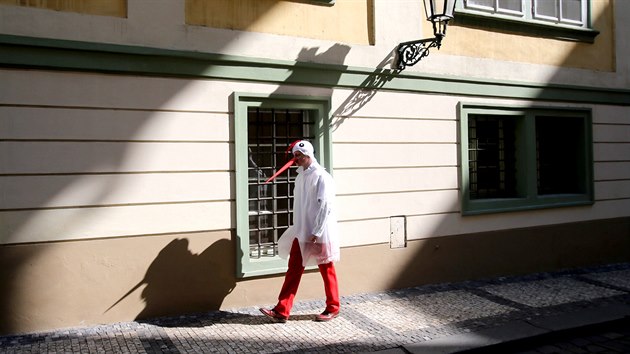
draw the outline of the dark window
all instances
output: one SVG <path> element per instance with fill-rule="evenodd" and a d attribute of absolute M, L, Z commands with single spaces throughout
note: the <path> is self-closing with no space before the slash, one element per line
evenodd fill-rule
<path fill-rule="evenodd" d="M 590 110 L 549 108 L 515 108 L 468 104 L 460 104 L 461 136 L 465 137 L 461 146 L 462 172 L 462 214 L 472 214 L 593 204 L 593 183 L 591 115 Z"/>
<path fill-rule="evenodd" d="M 585 193 L 583 184 L 584 172 L 583 164 L 584 158 L 583 140 L 584 134 L 583 119 L 571 117 L 536 116 L 536 122 L 537 184 L 538 194 L 542 195 L 551 194 Z"/>
<path fill-rule="evenodd" d="M 487 198 L 499 198 L 516 197 L 517 193 L 516 188 L 515 122 L 515 120 L 497 116 L 486 116 L 472 115 L 469 119 L 469 163 L 470 199 Z"/>
<path fill-rule="evenodd" d="M 307 110 L 248 108 L 248 149 L 249 159 L 248 166 L 249 256 L 253 259 L 277 256 L 277 241 L 281 234 L 290 224 L 293 198 L 291 185 L 296 175 L 294 166 L 268 184 L 263 183 L 286 163 L 290 157 L 286 153 L 286 149 L 291 142 L 300 139 L 313 139 L 312 133 L 314 124 L 311 112 Z"/>

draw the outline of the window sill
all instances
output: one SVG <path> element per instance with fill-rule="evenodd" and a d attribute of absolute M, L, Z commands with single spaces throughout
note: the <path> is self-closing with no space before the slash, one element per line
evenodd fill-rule
<path fill-rule="evenodd" d="M 453 23 L 457 25 L 496 30 L 494 31 L 506 32 L 552 39 L 590 43 L 594 43 L 595 38 L 599 33 L 599 31 L 565 25 L 559 25 L 537 20 L 524 20 L 512 18 L 508 16 L 496 14 L 491 15 L 468 10 L 457 10 Z"/>
<path fill-rule="evenodd" d="M 284 274 L 287 270 L 288 264 L 286 259 L 282 259 L 278 256 L 262 259 L 252 259 L 240 267 L 237 273 L 237 277 L 241 279 L 246 278 L 275 275 Z M 318 269 L 318 266 L 307 266 L 304 271 L 310 271 Z"/>
<path fill-rule="evenodd" d="M 335 1 L 337 0 L 308 0 L 311 2 L 320 4 L 324 5 L 328 5 L 330 6 L 335 5 Z"/>
<path fill-rule="evenodd" d="M 504 199 L 470 200 L 465 203 L 461 215 L 465 216 L 508 212 L 523 211 L 554 208 L 565 207 L 586 206 L 595 204 L 590 195 L 581 195 L 551 196 L 540 196 L 534 200 L 528 199 Z"/>
<path fill-rule="evenodd" d="M 286 272 L 287 268 L 287 261 L 279 258 L 278 256 L 267 259 L 255 259 L 249 260 L 243 264 L 242 263 L 237 271 L 237 278 L 245 278 L 269 275 L 280 274 Z"/>

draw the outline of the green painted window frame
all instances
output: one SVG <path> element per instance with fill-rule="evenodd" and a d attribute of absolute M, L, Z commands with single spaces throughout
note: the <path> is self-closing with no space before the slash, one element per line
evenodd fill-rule
<path fill-rule="evenodd" d="M 323 166 L 332 174 L 331 107 L 330 97 L 310 96 L 299 96 L 268 94 L 242 93 L 234 93 L 235 160 L 236 224 L 236 277 L 242 278 L 282 273 L 287 270 L 287 262 L 277 256 L 263 259 L 250 259 L 249 254 L 248 179 L 248 108 L 254 108 L 297 109 L 313 111 L 315 115 L 315 139 L 313 143 L 318 161 Z"/>
<path fill-rule="evenodd" d="M 580 42 L 594 43 L 595 38 L 600 32 L 592 28 L 592 1 L 586 0 L 586 12 L 583 25 L 576 25 L 563 23 L 559 23 L 539 18 L 534 15 L 532 11 L 534 0 L 523 0 L 523 12 L 519 15 L 509 13 L 486 11 L 465 6 L 465 0 L 458 0 L 456 3 L 454 23 L 466 26 L 485 28 L 501 31 L 507 31 L 526 35 Z"/>
<path fill-rule="evenodd" d="M 458 107 L 460 139 L 460 181 L 462 200 L 461 215 L 471 215 L 561 207 L 592 205 L 594 200 L 592 120 L 592 110 L 588 108 L 528 107 L 501 106 L 469 103 L 460 103 Z M 494 116 L 501 116 L 507 119 L 517 119 L 516 130 L 516 175 L 518 196 L 513 198 L 471 199 L 469 188 L 470 184 L 469 165 L 469 141 L 468 120 L 471 115 Z M 581 162 L 583 172 L 581 189 L 585 192 L 577 194 L 563 194 L 539 195 L 537 191 L 536 128 L 536 116 L 555 117 L 576 117 L 582 119 L 583 128 Z"/>

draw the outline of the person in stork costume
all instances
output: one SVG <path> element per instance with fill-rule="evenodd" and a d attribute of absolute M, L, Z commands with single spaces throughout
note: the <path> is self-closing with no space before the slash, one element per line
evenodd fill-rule
<path fill-rule="evenodd" d="M 288 269 L 285 275 L 285 279 L 279 295 L 277 305 L 272 309 L 261 308 L 260 311 L 266 316 L 280 322 L 285 322 L 289 317 L 302 275 L 306 266 L 317 265 L 323 280 L 326 297 L 326 308 L 322 313 L 316 316 L 315 321 L 329 321 L 338 316 L 340 304 L 336 271 L 333 263 L 340 260 L 340 251 L 337 226 L 337 219 L 335 211 L 335 185 L 332 176 L 315 160 L 313 144 L 305 140 L 299 140 L 290 145 L 289 149 L 293 157 L 287 164 L 267 181 L 270 181 L 289 167 L 293 162 L 299 166 L 297 170 L 298 175 L 295 181 L 294 196 L 293 223 L 282 235 L 278 241 L 278 251 L 281 258 L 288 259 Z"/>

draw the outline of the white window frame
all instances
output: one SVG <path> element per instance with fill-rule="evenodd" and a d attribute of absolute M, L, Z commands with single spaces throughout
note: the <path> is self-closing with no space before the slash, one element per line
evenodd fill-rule
<path fill-rule="evenodd" d="M 580 0 L 581 12 L 581 21 L 578 21 L 564 18 L 562 12 L 562 2 L 566 0 L 557 0 L 557 9 L 558 17 L 555 17 L 544 15 L 538 13 L 538 4 L 541 0 L 534 0 L 533 13 L 534 18 L 546 21 L 550 21 L 560 23 L 571 25 L 574 25 L 582 27 L 586 27 L 586 20 L 588 15 L 587 10 L 587 0 Z M 542 0 L 544 1 L 550 1 L 548 0 Z"/>
<path fill-rule="evenodd" d="M 535 22 L 544 23 L 551 26 L 556 25 L 563 25 L 577 28 L 590 29 L 589 12 L 589 0 L 580 0 L 581 4 L 581 21 L 577 21 L 563 18 L 561 11 L 562 7 L 561 4 L 562 0 L 558 2 L 559 9 L 558 10 L 559 15 L 557 18 L 538 14 L 537 8 L 539 0 L 522 0 L 521 12 L 499 8 L 498 0 L 494 0 L 494 7 L 482 6 L 472 3 L 472 0 L 462 0 L 457 8 L 461 11 L 467 12 L 470 11 L 480 13 L 485 13 L 489 15 L 499 15 L 527 22 Z M 544 1 L 551 1 L 549 0 L 541 0 Z"/>
<path fill-rule="evenodd" d="M 314 115 L 313 140 L 318 162 L 332 174 L 332 133 L 330 120 L 331 114 L 331 97 L 244 93 L 235 92 L 233 95 L 234 111 L 235 180 L 236 204 L 236 276 L 240 278 L 259 276 L 282 273 L 286 271 L 286 260 L 280 259 L 277 255 L 269 257 L 250 257 L 250 235 L 249 218 L 250 214 L 249 201 L 249 160 L 250 156 L 248 148 L 249 120 L 248 108 L 259 108 L 295 109 L 312 111 Z"/>
<path fill-rule="evenodd" d="M 477 215 L 481 214 L 577 206 L 588 206 L 594 204 L 593 149 L 592 126 L 592 110 L 587 108 L 567 108 L 536 106 L 504 106 L 491 104 L 459 102 L 458 111 L 460 126 L 460 185 L 462 193 L 462 204 L 461 211 L 462 215 Z M 470 158 L 469 119 L 472 115 L 494 117 L 501 117 L 501 119 L 518 119 L 515 136 L 516 148 L 516 195 L 508 197 L 471 198 L 470 187 Z M 559 193 L 555 194 L 543 193 L 538 190 L 538 168 L 536 134 L 536 117 L 567 117 L 580 119 L 584 128 L 583 135 L 577 136 L 580 140 L 583 150 L 579 159 L 582 172 L 575 177 L 583 190 L 579 192 Z"/>
<path fill-rule="evenodd" d="M 499 7 L 499 0 L 494 0 L 494 5 L 491 7 L 471 3 L 471 0 L 465 0 L 465 7 L 467 8 L 494 13 L 498 13 L 515 16 L 522 17 L 524 16 L 524 11 L 525 7 L 524 6 L 523 1 L 521 1 L 521 11 L 517 11 L 505 9 Z"/>

